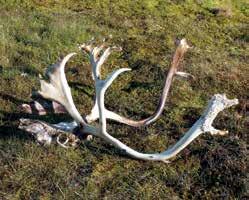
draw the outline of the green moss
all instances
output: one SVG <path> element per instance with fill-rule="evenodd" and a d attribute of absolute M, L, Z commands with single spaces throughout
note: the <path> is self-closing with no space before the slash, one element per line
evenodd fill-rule
<path fill-rule="evenodd" d="M 14 0 L 8 1 L 0 0 L 0 199 L 201 199 L 244 199 L 248 194 L 248 102 L 249 78 L 247 61 L 249 57 L 248 32 L 249 6 L 246 0 L 228 1 L 161 0 L 131 1 L 116 1 L 68 0 L 58 1 Z M 117 79 L 108 91 L 106 98 L 107 107 L 129 117 L 140 119 L 153 113 L 159 97 L 165 75 L 168 69 L 175 46 L 174 42 L 176 38 L 186 37 L 193 47 L 187 54 L 181 66 L 182 70 L 192 74 L 194 79 L 175 79 L 164 111 L 160 119 L 149 127 L 137 129 L 110 122 L 108 128 L 110 133 L 135 149 L 145 152 L 158 152 L 175 143 L 200 115 L 209 98 L 215 93 L 225 93 L 230 97 L 239 97 L 240 105 L 220 114 L 215 123 L 215 127 L 230 129 L 230 135 L 223 138 L 218 137 L 204 136 L 197 140 L 173 160 L 171 164 L 154 163 L 138 161 L 122 156 L 116 149 L 96 138 L 91 143 L 83 142 L 76 150 L 65 150 L 55 146 L 46 148 L 39 146 L 25 133 L 17 129 L 18 119 L 23 116 L 18 110 L 19 104 L 30 101 L 31 90 L 39 88 L 38 74 L 43 72 L 47 66 L 56 62 L 58 58 L 72 52 L 78 53 L 68 64 L 66 72 L 77 107 L 82 114 L 88 114 L 93 104 L 94 91 L 88 57 L 78 52 L 77 45 L 87 41 L 94 37 L 99 41 L 111 34 L 113 38 L 109 43 L 123 46 L 123 52 L 113 54 L 105 65 L 103 72 L 104 76 L 111 71 L 120 67 L 129 67 L 133 69 Z M 66 116 L 44 116 L 43 120 L 53 123 L 62 119 L 71 120 Z"/>

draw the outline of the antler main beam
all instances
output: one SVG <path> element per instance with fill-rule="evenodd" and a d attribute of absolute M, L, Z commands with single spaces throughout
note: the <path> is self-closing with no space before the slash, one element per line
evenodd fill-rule
<path fill-rule="evenodd" d="M 66 63 L 75 53 L 69 54 L 58 63 L 49 68 L 48 69 L 46 74 L 49 80 L 49 83 L 41 79 L 41 89 L 38 93 L 43 97 L 60 103 L 67 111 L 76 122 L 70 123 L 66 123 L 62 122 L 55 125 L 49 125 L 40 121 L 35 120 L 35 130 L 32 129 L 32 121 L 22 119 L 21 122 L 20 128 L 37 135 L 41 141 L 47 140 L 48 136 L 57 133 L 68 131 L 73 133 L 77 130 L 77 134 L 90 134 L 98 137 L 120 149 L 128 155 L 134 158 L 144 160 L 159 161 L 168 162 L 170 158 L 175 156 L 201 134 L 209 132 L 213 135 L 223 135 L 227 133 L 226 131 L 221 131 L 213 127 L 212 124 L 218 113 L 231 106 L 238 104 L 238 100 L 234 99 L 230 100 L 224 95 L 217 94 L 213 96 L 202 115 L 177 143 L 168 149 L 161 153 L 148 154 L 139 152 L 129 147 L 117 139 L 108 134 L 107 129 L 107 118 L 111 119 L 130 125 L 135 126 L 148 125 L 157 119 L 162 112 L 174 75 L 179 74 L 184 76 L 188 75 L 186 73 L 177 71 L 180 61 L 183 57 L 189 47 L 185 39 L 183 39 L 177 48 L 172 61 L 170 69 L 166 78 L 164 88 L 157 108 L 154 114 L 149 118 L 139 121 L 135 121 L 122 117 L 115 113 L 106 109 L 104 100 L 107 89 L 118 76 L 122 73 L 131 69 L 127 68 L 122 68 L 115 71 L 108 75 L 106 79 L 101 79 L 101 68 L 108 57 L 113 50 L 120 50 L 120 48 L 114 47 L 109 47 L 107 48 L 103 45 L 96 47 L 86 44 L 81 45 L 80 48 L 86 51 L 90 54 L 90 60 L 92 68 L 92 73 L 95 84 L 95 89 L 96 93 L 95 104 L 90 115 L 84 118 L 80 115 L 73 101 L 70 88 L 68 85 L 65 74 L 64 69 Z M 97 119 L 99 119 L 99 127 L 94 127 L 88 123 Z M 62 143 L 59 140 L 61 134 L 58 134 L 57 141 L 61 146 L 65 147 L 69 139 Z M 44 136 L 42 130 L 48 130 Z M 46 128 L 48 126 L 51 128 Z M 48 141 L 50 144 L 50 139 Z"/>

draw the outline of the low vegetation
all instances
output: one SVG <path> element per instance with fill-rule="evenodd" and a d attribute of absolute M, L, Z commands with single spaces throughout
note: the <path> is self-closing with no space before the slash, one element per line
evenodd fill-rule
<path fill-rule="evenodd" d="M 137 199 L 249 199 L 249 175 L 248 171 L 249 145 L 248 131 L 249 123 L 249 34 L 249 5 L 246 0 L 164 0 L 120 1 L 64 0 L 60 1 L 42 0 L 0 0 L 0 199 Z M 94 37 L 99 41 L 112 35 L 110 43 L 122 46 L 123 52 L 113 54 L 105 65 L 106 72 L 121 67 L 130 67 L 132 71 L 119 78 L 107 92 L 106 104 L 110 110 L 115 110 L 123 115 L 139 119 L 150 115 L 155 109 L 163 84 L 163 80 L 168 69 L 175 46 L 175 40 L 185 37 L 193 47 L 187 54 L 181 67 L 195 77 L 189 80 L 175 79 L 164 112 L 159 121 L 145 128 L 133 128 L 112 122 L 108 123 L 108 132 L 135 149 L 145 152 L 153 152 L 164 149 L 178 140 L 200 115 L 208 99 L 215 93 L 225 93 L 231 98 L 239 98 L 240 104 L 221 113 L 215 122 L 218 129 L 229 129 L 230 135 L 213 137 L 208 134 L 199 138 L 169 164 L 139 161 L 122 156 L 116 149 L 97 138 L 90 142 L 84 141 L 75 149 L 66 150 L 54 145 L 48 147 L 38 146 L 31 136 L 17 129 L 19 117 L 26 116 L 18 110 L 19 105 L 30 100 L 31 91 L 39 88 L 38 76 L 48 66 L 69 52 L 78 51 L 77 45 Z M 80 112 L 88 114 L 93 104 L 94 88 L 88 58 L 80 53 L 69 62 L 66 72 L 76 105 Z M 37 118 L 52 123 L 71 119 L 66 115 L 50 115 L 39 117 L 31 115 L 25 115 L 30 118 Z"/>

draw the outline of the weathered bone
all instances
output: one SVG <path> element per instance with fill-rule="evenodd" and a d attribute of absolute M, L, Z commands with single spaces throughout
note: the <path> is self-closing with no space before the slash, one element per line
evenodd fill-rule
<path fill-rule="evenodd" d="M 163 111 L 167 98 L 169 90 L 173 80 L 173 75 L 178 75 L 186 78 L 193 77 L 191 74 L 183 72 L 178 72 L 177 69 L 184 55 L 190 47 L 188 45 L 185 39 L 182 39 L 179 43 L 173 58 L 170 69 L 165 79 L 163 91 L 161 96 L 156 110 L 152 116 L 142 120 L 138 120 L 138 121 L 126 118 L 106 109 L 107 115 L 107 119 L 109 119 L 123 123 L 132 126 L 137 127 L 141 126 L 148 125 L 157 120 Z M 92 44 L 83 44 L 78 47 L 84 50 L 90 55 L 90 60 L 93 71 L 93 73 L 97 73 L 92 77 L 100 77 L 100 73 L 101 67 L 108 57 L 113 50 L 119 51 L 123 50 L 119 47 L 114 47 L 110 48 L 110 47 L 105 50 L 102 56 L 99 56 L 100 52 L 104 49 L 105 45 L 104 43 L 99 47 L 93 47 Z M 99 118 L 99 112 L 98 114 L 97 103 L 95 99 L 95 103 L 90 114 L 85 117 L 88 123 L 95 121 Z"/>
<path fill-rule="evenodd" d="M 21 121 L 20 128 L 37 135 L 41 133 L 48 133 L 41 137 L 41 139 L 37 137 L 38 140 L 51 142 L 51 140 L 46 137 L 52 133 L 57 132 L 57 143 L 66 148 L 69 139 L 62 142 L 60 140 L 61 132 L 68 131 L 73 132 L 76 130 L 82 134 L 90 134 L 99 137 L 118 148 L 122 150 L 128 155 L 134 158 L 143 160 L 160 161 L 167 162 L 176 155 L 196 138 L 203 133 L 209 132 L 213 135 L 223 135 L 227 133 L 226 131 L 221 131 L 213 127 L 212 124 L 218 113 L 231 106 L 238 104 L 238 99 L 228 100 L 225 95 L 217 94 L 213 96 L 203 114 L 178 142 L 167 150 L 161 153 L 148 154 L 139 152 L 127 146 L 107 133 L 106 129 L 107 129 L 106 119 L 108 118 L 134 126 L 146 125 L 156 120 L 162 112 L 173 77 L 177 72 L 177 68 L 184 54 L 189 47 L 187 44 L 185 39 L 182 39 L 174 55 L 170 70 L 166 78 L 162 95 L 156 112 L 150 117 L 144 120 L 138 121 L 129 120 L 118 115 L 106 109 L 104 101 L 105 93 L 108 88 L 117 77 L 122 73 L 131 69 L 126 68 L 122 68 L 113 72 L 105 79 L 101 79 L 100 73 L 101 67 L 114 48 L 106 48 L 104 51 L 104 46 L 97 47 L 93 47 L 90 45 L 83 45 L 80 47 L 90 53 L 90 57 L 92 68 L 93 78 L 95 82 L 96 99 L 94 108 L 89 116 L 87 121 L 92 121 L 99 118 L 99 125 L 97 128 L 86 123 L 80 115 L 75 106 L 72 98 L 70 89 L 67 82 L 64 71 L 64 67 L 69 58 L 75 54 L 69 54 L 59 63 L 48 70 L 48 74 L 50 83 L 41 80 L 41 90 L 39 93 L 45 98 L 56 101 L 62 104 L 76 122 L 77 123 L 64 123 L 62 122 L 56 125 L 49 125 L 40 121 L 34 121 L 33 124 L 27 124 L 27 120 L 22 119 Z M 102 55 L 99 54 L 103 51 Z"/>
<path fill-rule="evenodd" d="M 49 78 L 49 83 L 44 80 L 40 80 L 41 88 L 41 90 L 37 92 L 44 98 L 45 98 L 56 101 L 63 105 L 67 111 L 77 123 L 78 125 L 82 125 L 86 124 L 86 123 L 76 108 L 72 98 L 71 91 L 66 79 L 64 69 L 67 62 L 72 56 L 76 54 L 77 53 L 71 53 L 66 56 L 59 62 L 58 63 L 53 65 L 47 69 L 46 74 L 47 78 Z"/>
<path fill-rule="evenodd" d="M 95 79 L 96 99 L 98 107 L 99 119 L 100 130 L 98 130 L 94 133 L 96 134 L 116 147 L 122 150 L 127 154 L 137 159 L 159 161 L 168 162 L 169 159 L 173 157 L 183 149 L 202 133 L 209 132 L 212 134 L 218 134 L 223 135 L 225 131 L 216 130 L 212 125 L 213 121 L 218 114 L 220 112 L 226 108 L 238 104 L 238 100 L 236 99 L 231 100 L 227 99 L 225 95 L 218 94 L 213 96 L 208 105 L 204 113 L 200 118 L 178 142 L 172 147 L 165 151 L 161 153 L 151 154 L 145 154 L 135 151 L 107 133 L 106 128 L 106 120 L 108 113 L 105 108 L 104 102 L 104 98 L 106 90 L 117 77 L 121 73 L 130 70 L 126 68 L 117 70 L 110 75 L 104 80 L 99 79 L 96 75 L 94 78 Z M 179 63 L 179 60 L 175 61 Z"/>
<path fill-rule="evenodd" d="M 107 119 L 109 119 L 123 123 L 132 126 L 137 127 L 141 126 L 148 125 L 157 120 L 163 111 L 167 98 L 169 90 L 173 80 L 174 75 L 178 75 L 186 77 L 189 77 L 193 75 L 183 72 L 177 72 L 177 69 L 180 63 L 180 62 L 189 48 L 190 48 L 185 39 L 182 39 L 179 43 L 178 47 L 177 48 L 173 57 L 172 63 L 164 82 L 164 87 L 157 107 L 155 112 L 149 117 L 145 119 L 136 121 L 131 119 L 126 118 L 106 109 L 107 115 L 106 114 Z M 94 48 L 88 45 L 83 45 L 79 47 L 91 54 L 90 55 L 92 68 L 94 72 L 92 73 L 96 73 L 99 74 L 99 70 L 97 69 L 96 68 L 96 62 L 93 62 L 94 58 L 98 56 L 100 51 L 98 50 L 101 49 L 102 51 L 102 46 L 98 48 L 96 47 Z M 99 117 L 96 100 L 95 103 L 90 115 L 86 116 L 86 121 L 91 122 L 97 120 Z M 103 64 L 107 57 L 105 53 L 101 56 L 101 57 L 103 61 L 97 66 L 101 67 L 100 64 Z M 110 53 L 110 48 L 109 48 L 105 51 L 108 51 L 108 56 Z M 93 49 L 93 50 L 88 51 L 90 50 L 88 49 Z M 97 49 L 97 50 L 94 51 L 94 49 Z M 98 74 L 96 77 L 99 77 Z"/>
<path fill-rule="evenodd" d="M 177 154 L 188 145 L 201 134 L 204 133 L 209 132 L 213 135 L 223 135 L 229 132 L 216 129 L 212 126 L 213 121 L 219 113 L 226 108 L 238 104 L 238 100 L 234 99 L 230 100 L 224 95 L 217 94 L 213 96 L 208 105 L 205 112 L 185 134 L 176 144 L 167 150 L 161 153 L 151 154 L 145 154 L 135 151 L 107 133 L 106 128 L 106 114 L 104 107 L 104 97 L 105 89 L 100 90 L 97 95 L 98 96 L 97 100 L 100 114 L 100 126 L 101 131 L 99 132 L 99 136 L 105 140 L 112 144 L 116 147 L 122 150 L 127 154 L 137 159 L 148 160 L 168 162 L 169 159 L 173 157 Z"/>
<path fill-rule="evenodd" d="M 75 147 L 79 141 L 78 137 L 75 135 L 65 130 L 60 129 L 55 126 L 49 124 L 38 120 L 27 119 L 21 118 L 20 123 L 18 128 L 27 132 L 31 134 L 36 140 L 39 144 L 48 145 L 50 145 L 53 139 L 53 138 L 57 138 L 57 143 L 63 147 L 66 147 L 66 144 L 68 144 L 67 148 L 68 147 Z M 60 139 L 61 135 L 65 135 L 67 138 L 66 142 L 62 143 L 61 144 Z M 73 132 L 73 130 L 70 131 Z"/>
<path fill-rule="evenodd" d="M 48 114 L 58 114 L 65 113 L 67 112 L 63 106 L 59 103 L 55 101 L 50 101 L 38 99 L 33 101 L 28 104 L 22 104 L 20 107 L 21 112 L 23 112 L 29 114 L 45 115 Z"/>

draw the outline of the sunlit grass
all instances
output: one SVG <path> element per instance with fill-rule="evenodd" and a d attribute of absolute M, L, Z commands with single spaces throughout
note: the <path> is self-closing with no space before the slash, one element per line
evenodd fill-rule
<path fill-rule="evenodd" d="M 243 199 L 249 195 L 248 187 L 248 98 L 249 84 L 248 61 L 249 56 L 248 33 L 249 7 L 245 0 L 231 1 L 158 0 L 134 1 L 94 1 L 90 0 L 34 1 L 0 1 L 0 199 L 211 199 Z M 78 51 L 77 45 L 90 40 L 93 36 L 99 41 L 110 35 L 114 38 L 109 43 L 123 46 L 123 52 L 113 54 L 104 66 L 104 74 L 118 67 L 131 67 L 132 71 L 120 77 L 108 91 L 106 98 L 107 107 L 129 117 L 139 119 L 150 115 L 154 110 L 159 97 L 165 75 L 169 66 L 175 46 L 175 39 L 186 38 L 193 47 L 187 54 L 182 64 L 181 69 L 192 74 L 194 79 L 175 79 L 164 112 L 159 120 L 149 127 L 137 129 L 110 122 L 108 128 L 110 133 L 135 149 L 146 152 L 161 151 L 178 140 L 199 116 L 210 97 L 216 93 L 226 93 L 230 98 L 238 97 L 241 105 L 222 112 L 214 123 L 218 128 L 230 130 L 230 134 L 222 138 L 206 135 L 199 138 L 185 150 L 170 164 L 137 161 L 120 155 L 118 151 L 98 138 L 91 142 L 83 142 L 76 150 L 65 150 L 55 145 L 46 148 L 37 145 L 33 139 L 17 129 L 18 119 L 22 116 L 17 107 L 23 102 L 30 101 L 30 93 L 39 87 L 38 75 L 43 72 L 47 66 L 56 62 L 60 57 L 72 52 L 78 53 L 69 63 L 66 72 L 77 107 L 82 114 L 88 114 L 93 104 L 94 93 L 88 57 Z M 56 122 L 62 117 L 68 119 L 67 116 L 52 116 L 41 118 L 49 122 Z"/>

